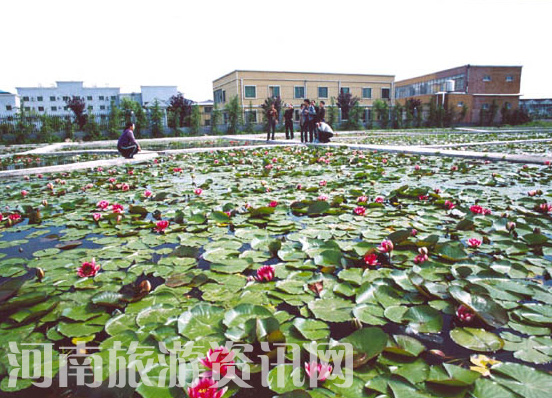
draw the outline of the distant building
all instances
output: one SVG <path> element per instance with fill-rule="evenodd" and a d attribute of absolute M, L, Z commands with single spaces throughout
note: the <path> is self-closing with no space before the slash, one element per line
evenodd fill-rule
<path fill-rule="evenodd" d="M 549 99 L 520 99 L 520 108 L 524 109 L 531 118 L 536 119 L 552 119 L 552 99 L 548 98 Z"/>
<path fill-rule="evenodd" d="M 395 87 L 395 98 L 398 104 L 404 105 L 408 99 L 417 99 L 424 103 L 428 103 L 433 100 L 447 109 L 453 108 L 458 115 L 465 105 L 468 111 L 462 122 L 475 124 L 479 123 L 482 111 L 490 110 L 493 103 L 499 108 L 495 118 L 499 121 L 501 116 L 500 108 L 515 109 L 519 107 L 521 72 L 522 66 L 487 66 L 465 65 L 462 66 L 396 82 Z"/>
<path fill-rule="evenodd" d="M 0 90 L 0 117 L 10 117 L 15 115 L 19 111 L 20 103 L 19 98 L 16 94 L 12 94 L 8 92 Z"/>
<path fill-rule="evenodd" d="M 289 103 L 293 104 L 296 111 L 296 119 L 298 119 L 298 110 L 303 100 L 308 98 L 317 102 L 324 101 L 328 107 L 332 98 L 337 99 L 340 92 L 347 92 L 359 98 L 359 105 L 368 110 L 376 99 L 382 99 L 392 105 L 394 88 L 394 76 L 390 75 L 324 73 L 255 71 L 235 70 L 213 81 L 214 102 L 222 109 L 232 97 L 237 96 L 242 109 L 246 112 L 251 102 L 253 110 L 253 116 L 258 123 L 263 119 L 258 112 L 260 107 L 268 97 L 280 97 L 283 104 Z"/>
<path fill-rule="evenodd" d="M 178 91 L 177 86 L 141 86 L 141 103 L 143 107 L 150 108 L 154 105 L 155 101 L 157 101 L 160 107 L 166 109 L 170 105 L 169 102 L 171 97 L 178 95 Z"/>
<path fill-rule="evenodd" d="M 67 106 L 66 102 L 73 97 L 80 97 L 85 101 L 87 110 L 97 115 L 108 115 L 111 107 L 111 101 L 118 105 L 118 98 L 120 89 L 115 87 L 84 87 L 82 81 L 58 81 L 54 87 L 16 87 L 22 105 L 25 111 L 32 111 L 38 114 L 47 114 L 53 116 L 68 116 L 72 115 L 71 110 Z"/>
<path fill-rule="evenodd" d="M 214 101 L 212 100 L 205 100 L 207 101 L 195 102 L 194 105 L 199 105 L 199 108 L 201 116 L 201 125 L 204 126 L 210 126 L 211 124 L 211 118 L 212 112 L 214 105 Z"/>

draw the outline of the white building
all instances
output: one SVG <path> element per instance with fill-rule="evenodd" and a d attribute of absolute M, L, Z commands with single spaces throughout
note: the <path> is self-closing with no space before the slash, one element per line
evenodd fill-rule
<path fill-rule="evenodd" d="M 105 115 L 109 114 L 111 101 L 118 103 L 118 98 L 120 89 L 115 87 L 84 87 L 82 81 L 58 81 L 54 87 L 16 87 L 21 103 L 25 111 L 33 111 L 39 114 L 48 114 L 54 116 L 68 116 L 73 114 L 67 107 L 66 102 L 74 96 L 79 97 L 85 101 L 87 110 L 95 114 Z"/>
<path fill-rule="evenodd" d="M 19 97 L 15 94 L 11 94 L 11 93 L 0 90 L 0 117 L 8 117 L 13 116 L 19 111 L 20 103 Z"/>
<path fill-rule="evenodd" d="M 178 95 L 178 91 L 177 86 L 141 86 L 141 94 L 142 106 L 148 108 L 152 107 L 155 101 L 157 100 L 161 108 L 166 108 L 170 105 L 169 101 L 172 96 Z"/>

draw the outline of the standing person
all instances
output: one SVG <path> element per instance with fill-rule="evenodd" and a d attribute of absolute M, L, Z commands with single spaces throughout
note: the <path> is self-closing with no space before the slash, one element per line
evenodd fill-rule
<path fill-rule="evenodd" d="M 308 117 L 309 123 L 308 121 L 309 133 L 309 142 L 313 142 L 314 140 L 315 121 L 316 115 L 316 110 L 314 105 L 314 101 L 310 102 L 307 98 L 307 100 L 305 100 L 306 106 L 308 110 Z"/>
<path fill-rule="evenodd" d="M 141 147 L 137 142 L 135 138 L 133 132 L 136 126 L 131 122 L 127 122 L 125 126 L 125 130 L 121 135 L 118 140 L 117 148 L 120 154 L 124 157 L 131 160 L 136 153 L 141 151 Z"/>
<path fill-rule="evenodd" d="M 324 101 L 320 101 L 320 106 L 318 110 L 318 121 L 321 122 L 325 122 L 325 113 L 326 111 L 325 107 L 325 103 Z"/>
<path fill-rule="evenodd" d="M 306 109 L 305 103 L 303 103 L 302 105 L 301 103 L 300 114 L 300 121 L 301 137 L 301 141 L 302 143 L 307 142 L 308 121 L 308 112 Z"/>
<path fill-rule="evenodd" d="M 270 133 L 272 130 L 272 140 L 276 139 L 275 138 L 275 133 L 276 125 L 278 122 L 278 113 L 275 107 L 273 102 L 267 112 L 268 124 L 267 137 L 267 141 L 269 141 L 270 137 Z"/>
<path fill-rule="evenodd" d="M 292 104 L 288 104 L 288 109 L 284 112 L 286 140 L 287 139 L 292 139 L 294 138 L 293 125 L 293 106 Z"/>

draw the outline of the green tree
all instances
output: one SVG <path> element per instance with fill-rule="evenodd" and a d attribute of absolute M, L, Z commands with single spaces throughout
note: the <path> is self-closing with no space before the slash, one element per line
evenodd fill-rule
<path fill-rule="evenodd" d="M 391 124 L 393 129 L 399 129 L 403 127 L 403 108 L 398 102 L 392 109 L 392 122 Z"/>
<path fill-rule="evenodd" d="M 162 136 L 163 130 L 163 113 L 161 109 L 157 100 L 155 100 L 153 106 L 150 110 L 150 123 L 153 137 L 158 138 Z"/>
<path fill-rule="evenodd" d="M 40 132 L 40 141 L 45 142 L 54 142 L 54 122 L 55 124 L 54 118 L 46 114 L 40 116 L 41 125 Z"/>
<path fill-rule="evenodd" d="M 457 123 L 465 120 L 466 115 L 467 117 L 468 111 L 468 106 L 464 104 L 462 104 L 462 106 L 457 118 Z"/>
<path fill-rule="evenodd" d="M 25 104 L 22 100 L 20 108 L 20 111 L 17 115 L 16 127 L 14 132 L 15 144 L 24 144 L 28 136 L 32 133 L 33 129 L 33 125 L 30 120 L 30 116 L 25 109 Z"/>
<path fill-rule="evenodd" d="M 81 130 L 84 126 L 86 124 L 86 120 L 87 116 L 85 112 L 86 105 L 85 100 L 77 96 L 73 96 L 70 100 L 65 101 L 67 106 L 73 113 L 75 117 L 75 120 Z"/>
<path fill-rule="evenodd" d="M 121 111 L 114 101 L 111 101 L 109 118 L 108 119 L 108 136 L 113 139 L 115 139 L 118 137 L 123 126 L 122 119 L 122 115 Z"/>
<path fill-rule="evenodd" d="M 388 127 L 389 121 L 389 107 L 386 101 L 385 101 L 378 99 L 374 101 L 373 106 L 372 108 L 376 115 L 376 119 L 378 120 L 380 127 L 385 129 Z"/>
<path fill-rule="evenodd" d="M 135 126 L 135 130 L 138 135 L 147 129 L 149 125 L 147 116 L 144 110 L 141 106 L 138 106 L 135 112 L 135 119 L 136 117 Z"/>
<path fill-rule="evenodd" d="M 190 127 L 192 135 L 199 135 L 201 128 L 201 114 L 200 110 L 199 105 L 196 104 L 192 106 L 192 111 L 190 117 Z"/>
<path fill-rule="evenodd" d="M 255 133 L 254 132 L 255 116 L 251 100 L 249 103 L 248 111 L 246 115 L 245 126 L 245 132 L 249 134 Z"/>
<path fill-rule="evenodd" d="M 211 118 L 210 122 L 211 126 L 211 130 L 212 134 L 219 134 L 220 132 L 218 128 L 219 123 L 220 125 L 221 116 L 221 112 L 218 107 L 217 103 L 215 101 L 211 114 Z"/>
<path fill-rule="evenodd" d="M 357 130 L 361 128 L 361 124 L 360 120 L 361 118 L 361 114 L 363 110 L 360 106 L 359 106 L 358 101 L 353 103 L 353 104 L 348 111 L 348 117 L 345 123 L 345 129 L 348 130 Z"/>
<path fill-rule="evenodd" d="M 327 117 L 328 123 L 334 130 L 337 129 L 338 116 L 338 112 L 337 108 L 335 104 L 335 99 L 333 96 L 331 99 L 331 104 L 327 109 Z"/>
<path fill-rule="evenodd" d="M 234 134 L 238 133 L 239 129 L 239 125 L 241 124 L 242 114 L 241 108 L 238 97 L 237 95 L 230 99 L 228 103 L 225 108 L 225 110 L 228 116 L 228 131 L 227 129 L 228 134 Z"/>
<path fill-rule="evenodd" d="M 95 117 L 93 113 L 89 111 L 86 119 L 87 121 L 83 129 L 86 134 L 85 135 L 85 139 L 90 141 L 99 139 L 100 137 L 100 129 Z"/>

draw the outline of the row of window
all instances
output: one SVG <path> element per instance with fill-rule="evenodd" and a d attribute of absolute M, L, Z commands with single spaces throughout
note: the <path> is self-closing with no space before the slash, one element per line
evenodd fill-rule
<path fill-rule="evenodd" d="M 257 87 L 253 85 L 244 86 L 244 99 L 256 99 L 257 97 L 256 89 Z M 306 91 L 305 86 L 294 86 L 294 99 L 302 99 L 306 98 Z M 328 87 L 318 87 L 318 98 L 323 99 L 329 98 L 329 91 Z M 269 97 L 276 97 L 280 96 L 280 86 L 269 86 Z M 372 88 L 365 87 L 361 90 L 363 99 L 372 99 Z M 381 98 L 388 99 L 390 98 L 390 88 L 381 88 Z M 347 94 L 351 92 L 349 87 L 341 87 L 341 93 Z M 216 97 L 216 91 L 214 96 Z M 217 102 L 216 98 L 215 102 Z"/>
<path fill-rule="evenodd" d="M 59 110 L 63 110 L 67 111 L 70 109 L 66 106 L 61 107 L 53 106 L 49 109 L 54 112 L 55 112 Z M 108 110 L 111 108 L 108 106 L 101 105 L 100 107 L 99 105 L 99 110 Z M 37 107 L 38 112 L 43 112 L 45 111 L 45 107 L 41 106 Z M 31 111 L 32 107 L 27 106 L 23 108 L 26 111 Z M 5 109 L 9 111 L 13 109 L 10 105 L 7 105 Z M 90 110 L 94 110 L 94 106 L 88 106 L 87 108 L 90 112 Z"/>
<path fill-rule="evenodd" d="M 485 82 L 489 82 L 492 81 L 492 77 L 489 75 L 484 75 L 482 80 Z M 505 81 L 508 82 L 512 82 L 514 81 L 514 77 L 510 75 L 509 75 L 505 77 Z"/>
<path fill-rule="evenodd" d="M 101 101 L 116 101 L 117 97 L 118 96 L 98 96 L 98 100 Z M 22 98 L 24 102 L 35 101 L 35 97 L 23 96 Z M 54 102 L 60 99 L 60 98 L 61 97 L 51 96 L 50 95 L 49 100 L 50 102 Z M 44 101 L 44 97 L 42 96 L 37 96 L 36 98 L 36 102 L 42 102 Z M 68 101 L 73 97 L 67 96 L 63 96 L 61 99 L 64 101 Z M 87 96 L 86 99 L 88 101 L 93 101 L 93 96 Z M 84 99 L 84 96 L 80 98 Z"/>

